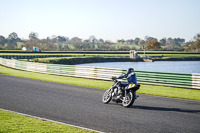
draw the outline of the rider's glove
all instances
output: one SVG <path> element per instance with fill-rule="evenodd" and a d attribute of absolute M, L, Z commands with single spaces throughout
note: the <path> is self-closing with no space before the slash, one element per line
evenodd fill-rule
<path fill-rule="evenodd" d="M 116 77 L 116 76 L 112 76 L 112 80 L 118 79 Z"/>

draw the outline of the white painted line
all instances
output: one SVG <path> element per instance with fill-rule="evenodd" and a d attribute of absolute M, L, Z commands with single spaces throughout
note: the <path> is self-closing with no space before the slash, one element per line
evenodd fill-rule
<path fill-rule="evenodd" d="M 66 125 L 69 126 L 70 126 L 83 129 L 95 132 L 100 133 L 105 133 L 100 131 L 99 131 L 87 128 L 79 126 L 74 125 L 61 122 L 57 121 L 44 118 L 35 116 L 22 113 L 18 112 L 5 109 L 1 108 L 0 109 L 1 110 L 2 110 L 14 113 L 29 117 L 32 117 L 37 119 L 41 119 L 41 120 L 53 122 Z"/>

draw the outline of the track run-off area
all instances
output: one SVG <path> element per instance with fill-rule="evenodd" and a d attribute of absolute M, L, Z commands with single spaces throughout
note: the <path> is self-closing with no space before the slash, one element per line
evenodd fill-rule
<path fill-rule="evenodd" d="M 116 132 L 125 133 L 129 132 L 140 133 L 158 132 L 199 133 L 200 131 L 200 101 L 187 100 L 155 96 L 140 94 L 139 97 L 131 108 L 125 108 L 120 104 L 112 102 L 108 104 L 104 104 L 100 101 L 105 90 L 63 84 L 16 77 L 4 75 L 0 75 L 0 108 L 26 114 L 43 118 L 57 121 L 91 129 L 103 132 Z"/>

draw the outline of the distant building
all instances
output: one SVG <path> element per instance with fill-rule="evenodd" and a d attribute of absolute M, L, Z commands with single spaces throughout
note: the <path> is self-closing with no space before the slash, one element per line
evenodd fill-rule
<path fill-rule="evenodd" d="M 38 47 L 33 46 L 33 52 L 41 52 L 41 49 Z"/>
<path fill-rule="evenodd" d="M 24 51 L 29 51 L 31 49 L 24 47 L 21 49 Z"/>
<path fill-rule="evenodd" d="M 138 58 L 138 53 L 134 50 L 130 50 L 130 58 L 136 58 L 134 59 Z"/>

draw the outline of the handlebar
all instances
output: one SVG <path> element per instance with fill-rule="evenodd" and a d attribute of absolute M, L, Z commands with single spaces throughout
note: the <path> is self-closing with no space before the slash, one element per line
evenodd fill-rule
<path fill-rule="evenodd" d="M 112 79 L 113 80 L 117 79 L 116 76 L 112 76 L 111 80 Z"/>
<path fill-rule="evenodd" d="M 118 81 L 117 78 L 118 77 L 113 76 L 111 79 L 116 82 Z"/>

